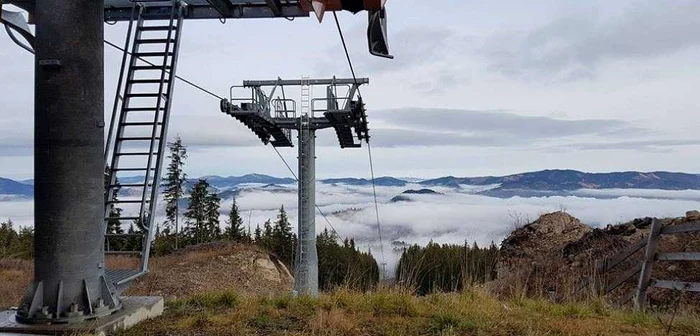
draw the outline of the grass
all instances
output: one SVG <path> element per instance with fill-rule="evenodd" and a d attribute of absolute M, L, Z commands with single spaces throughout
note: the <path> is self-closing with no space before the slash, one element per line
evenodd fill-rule
<path fill-rule="evenodd" d="M 318 298 L 284 296 L 272 297 L 243 296 L 229 291 L 197 295 L 167 302 L 165 315 L 124 331 L 121 335 L 307 335 L 349 336 L 356 335 L 501 335 L 505 336 L 564 335 L 700 335 L 700 316 L 688 315 L 677 317 L 669 334 L 667 332 L 669 316 L 612 309 L 601 301 L 585 303 L 554 303 L 542 300 L 521 298 L 509 300 L 500 300 L 479 288 L 460 293 L 440 294 L 417 297 L 408 292 L 394 289 L 385 290 L 374 293 L 361 293 L 344 290 L 323 294 Z"/>

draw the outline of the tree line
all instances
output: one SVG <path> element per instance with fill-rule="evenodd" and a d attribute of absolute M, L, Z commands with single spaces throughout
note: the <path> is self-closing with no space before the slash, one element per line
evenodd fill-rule
<path fill-rule="evenodd" d="M 427 246 L 423 247 L 416 245 L 404 248 L 396 269 L 396 280 L 398 284 L 414 289 L 417 293 L 422 295 L 435 292 L 458 291 L 470 285 L 484 283 L 496 278 L 496 261 L 499 249 L 492 241 L 490 247 L 482 248 L 475 243 L 470 247 L 466 242 L 462 245 L 448 244 L 441 245 L 431 241 Z"/>
<path fill-rule="evenodd" d="M 0 223 L 0 258 L 12 258 L 31 259 L 33 256 L 34 236 L 34 232 L 33 228 L 27 227 L 21 227 L 17 230 L 15 230 L 13 222 L 9 219 L 5 222 Z"/>
<path fill-rule="evenodd" d="M 297 237 L 293 232 L 286 210 L 281 206 L 275 220 L 268 219 L 261 226 L 257 224 L 254 231 L 246 230 L 235 197 L 232 201 L 223 231 L 219 221 L 221 200 L 216 192 L 205 179 L 200 179 L 189 189 L 189 201 L 186 209 L 180 209 L 186 194 L 187 175 L 183 170 L 187 157 L 187 150 L 178 136 L 174 142 L 168 143 L 169 161 L 163 181 L 163 198 L 165 205 L 166 220 L 157 225 L 151 252 L 155 256 L 166 255 L 187 246 L 219 241 L 232 241 L 240 243 L 255 244 L 269 251 L 292 270 L 294 265 Z M 379 276 L 377 264 L 371 253 L 359 251 L 353 240 L 346 240 L 341 243 L 336 234 L 329 233 L 327 230 L 318 235 L 317 244 L 319 255 L 319 276 L 320 284 L 323 289 L 345 286 L 366 290 L 377 284 Z M 126 237 L 109 240 L 111 250 L 140 250 L 142 239 L 134 234 L 142 232 L 143 226 L 137 221 L 131 224 L 125 233 L 118 220 L 111 220 L 108 224 L 108 233 L 117 234 L 127 233 Z M 120 217 L 122 209 L 112 207 L 110 217 Z M 181 215 L 184 219 L 184 225 L 179 224 Z"/>

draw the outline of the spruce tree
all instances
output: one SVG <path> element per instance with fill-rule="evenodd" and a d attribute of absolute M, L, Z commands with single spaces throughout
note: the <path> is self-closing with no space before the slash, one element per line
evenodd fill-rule
<path fill-rule="evenodd" d="M 227 226 L 225 234 L 226 238 L 237 242 L 244 242 L 248 240 L 248 235 L 247 235 L 243 226 L 243 220 L 239 214 L 239 209 L 235 197 L 233 199 L 229 214 L 229 217 L 226 221 Z"/>
<path fill-rule="evenodd" d="M 175 239 L 175 249 L 178 249 L 179 239 L 179 201 L 184 194 L 185 189 L 186 175 L 183 171 L 184 162 L 187 157 L 187 152 L 186 148 L 182 143 L 181 137 L 177 136 L 174 142 L 169 142 L 168 145 L 170 163 L 167 168 L 166 176 L 163 180 L 164 192 L 164 200 L 166 204 L 166 227 L 174 229 Z"/>
<path fill-rule="evenodd" d="M 272 231 L 272 250 L 286 265 L 290 266 L 292 263 L 294 252 L 294 238 L 291 225 L 289 222 L 284 206 L 281 206 Z"/>
<path fill-rule="evenodd" d="M 220 216 L 219 208 L 220 210 L 220 199 L 218 195 L 214 192 L 210 193 L 208 192 L 206 199 L 206 225 L 207 241 L 210 242 L 219 239 L 221 236 L 221 231 L 219 218 Z"/>
<path fill-rule="evenodd" d="M 188 208 L 184 215 L 187 218 L 186 221 L 187 228 L 185 234 L 190 244 L 198 244 L 204 242 L 206 238 L 207 205 L 208 187 L 208 183 L 204 180 L 200 179 L 192 188 L 190 192 L 190 199 Z"/>
<path fill-rule="evenodd" d="M 261 246 L 262 234 L 262 232 L 260 228 L 260 224 L 256 225 L 256 228 L 253 235 L 255 243 Z"/>

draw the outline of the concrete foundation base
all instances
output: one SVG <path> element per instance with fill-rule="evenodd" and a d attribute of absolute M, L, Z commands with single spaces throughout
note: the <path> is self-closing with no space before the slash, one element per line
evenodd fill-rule
<path fill-rule="evenodd" d="M 144 320 L 162 315 L 164 308 L 164 301 L 162 297 L 121 297 L 123 309 L 110 315 L 97 319 L 74 324 L 27 325 L 16 322 L 15 317 L 16 312 L 11 310 L 0 312 L 0 336 L 21 335 L 25 336 L 30 335 L 63 335 L 92 334 L 100 336 L 108 335 L 116 331 L 129 328 Z"/>

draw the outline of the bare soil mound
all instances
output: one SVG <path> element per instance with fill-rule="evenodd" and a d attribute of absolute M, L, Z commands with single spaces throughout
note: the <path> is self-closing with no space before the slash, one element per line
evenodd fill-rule
<path fill-rule="evenodd" d="M 223 242 L 188 247 L 172 255 L 150 258 L 150 273 L 137 280 L 130 286 L 125 295 L 160 295 L 171 298 L 199 293 L 226 290 L 234 290 L 241 293 L 255 295 L 273 295 L 291 291 L 293 279 L 287 267 L 274 256 L 256 246 Z M 6 308 L 18 305 L 29 282 L 32 278 L 33 268 L 31 260 L 0 259 L 0 308 Z M 110 258 L 106 259 L 108 267 L 121 268 L 131 268 L 136 266 L 137 259 L 125 257 Z"/>
<path fill-rule="evenodd" d="M 125 295 L 160 295 L 168 297 L 177 297 L 199 293 L 232 289 L 240 293 L 264 295 L 271 295 L 291 291 L 293 280 L 292 276 L 287 267 L 275 257 L 262 249 L 252 245 L 225 243 L 214 243 L 189 247 L 174 254 L 162 257 L 152 258 L 149 274 L 139 279 L 129 287 Z M 108 260 L 108 265 L 112 263 L 123 263 L 125 260 Z"/>
<path fill-rule="evenodd" d="M 623 224 L 610 225 L 602 229 L 592 229 L 567 213 L 557 212 L 542 216 L 536 221 L 516 230 L 503 241 L 501 253 L 497 264 L 498 280 L 494 282 L 493 288 L 503 294 L 522 294 L 546 296 L 559 299 L 588 294 L 581 285 L 587 283 L 586 279 L 601 278 L 605 281 L 611 282 L 641 261 L 644 249 L 634 254 L 627 260 L 611 271 L 601 275 L 597 273 L 597 266 L 631 246 L 646 238 L 652 221 L 652 218 L 639 218 Z M 700 262 L 656 262 L 653 267 L 652 278 L 658 279 L 700 282 Z M 700 252 L 700 233 L 686 233 L 675 235 L 663 235 L 659 243 L 659 252 Z M 650 289 L 649 294 L 649 301 L 652 306 L 669 306 L 677 303 L 679 294 L 668 290 Z M 614 301 L 626 295 L 636 286 L 637 276 L 634 276 L 611 294 L 610 298 Z M 687 217 L 661 219 L 663 226 L 669 226 L 683 224 L 697 220 L 690 211 Z M 683 293 L 681 300 L 687 304 L 696 305 L 700 302 L 700 297 L 695 293 Z"/>

